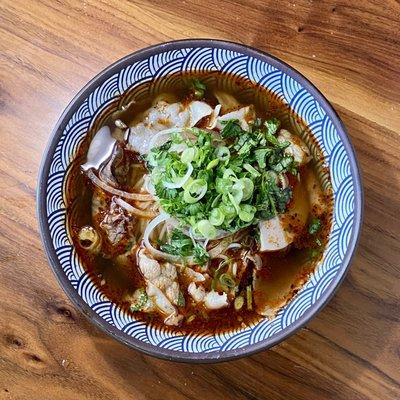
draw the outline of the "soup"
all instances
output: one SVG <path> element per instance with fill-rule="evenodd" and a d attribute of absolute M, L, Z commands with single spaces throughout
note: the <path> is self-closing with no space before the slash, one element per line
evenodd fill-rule
<path fill-rule="evenodd" d="M 137 319 L 182 332 L 213 332 L 244 327 L 265 317 L 272 318 L 295 294 L 307 280 L 320 260 L 327 242 L 331 224 L 332 200 L 328 175 L 320 150 L 302 121 L 275 95 L 246 80 L 229 74 L 209 73 L 180 74 L 142 85 L 126 93 L 100 114 L 79 150 L 68 177 L 66 195 L 69 232 L 81 261 L 98 287 L 108 298 Z"/>

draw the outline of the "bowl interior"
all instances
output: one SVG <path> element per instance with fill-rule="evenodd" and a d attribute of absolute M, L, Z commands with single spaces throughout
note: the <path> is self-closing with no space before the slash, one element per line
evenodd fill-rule
<path fill-rule="evenodd" d="M 115 338 L 135 348 L 156 356 L 178 360 L 212 361 L 229 359 L 251 353 L 278 343 L 306 323 L 330 298 L 344 276 L 357 243 L 361 221 L 362 195 L 358 170 L 353 150 L 340 120 L 326 99 L 300 74 L 279 60 L 253 49 L 233 43 L 210 40 L 193 40 L 166 43 L 139 51 L 117 62 L 95 77 L 73 100 L 58 121 L 44 158 L 39 179 L 38 198 L 38 213 L 42 237 L 50 263 L 60 283 L 73 302 L 96 324 Z M 68 236 L 66 225 L 66 215 L 63 191 L 68 169 L 81 142 L 98 115 L 122 94 L 144 82 L 182 71 L 202 71 L 206 70 L 227 72 L 242 76 L 264 86 L 282 98 L 307 124 L 323 152 L 329 168 L 334 198 L 334 211 L 331 234 L 323 260 L 311 278 L 290 303 L 272 320 L 263 320 L 247 328 L 213 335 L 185 335 L 154 327 L 133 319 L 108 300 L 94 285 L 81 264 Z"/>

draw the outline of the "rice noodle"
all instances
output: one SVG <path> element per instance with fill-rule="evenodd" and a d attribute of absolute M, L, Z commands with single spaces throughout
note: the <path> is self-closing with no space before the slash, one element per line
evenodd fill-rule
<path fill-rule="evenodd" d="M 97 186 L 107 192 L 126 199 L 142 201 L 147 201 L 154 200 L 153 195 L 149 194 L 129 193 L 112 187 L 107 184 L 101 180 L 97 177 L 93 170 L 89 170 L 87 173 L 88 178 Z"/>
<path fill-rule="evenodd" d="M 126 202 L 122 199 L 115 196 L 114 200 L 118 205 L 127 211 L 137 216 L 145 218 L 153 218 L 157 215 L 153 212 L 141 210 L 134 207 L 130 204 Z"/>

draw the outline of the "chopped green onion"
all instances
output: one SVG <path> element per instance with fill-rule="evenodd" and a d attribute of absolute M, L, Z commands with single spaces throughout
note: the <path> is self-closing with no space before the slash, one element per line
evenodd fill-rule
<path fill-rule="evenodd" d="M 220 226 L 224 221 L 224 214 L 220 208 L 216 208 L 212 210 L 210 214 L 209 220 L 213 226 Z"/>
<path fill-rule="evenodd" d="M 207 220 L 202 220 L 197 223 L 197 229 L 199 233 L 203 236 L 208 239 L 214 239 L 217 234 L 216 228 Z"/>
<path fill-rule="evenodd" d="M 244 204 L 240 206 L 240 210 L 238 214 L 239 218 L 243 221 L 246 222 L 250 222 L 253 220 L 255 213 L 257 210 L 255 207 L 249 204 Z"/>
<path fill-rule="evenodd" d="M 220 275 L 219 280 L 222 286 L 224 286 L 229 289 L 233 289 L 236 285 L 236 283 L 235 281 L 230 274 L 226 273 L 224 273 Z"/>
<path fill-rule="evenodd" d="M 203 179 L 197 179 L 192 181 L 187 185 L 185 187 L 183 195 L 183 199 L 186 203 L 191 204 L 198 202 L 205 195 L 207 191 L 207 182 Z"/>
<path fill-rule="evenodd" d="M 133 312 L 141 311 L 147 302 L 148 300 L 148 296 L 145 289 L 143 288 L 142 288 L 138 290 L 139 293 L 137 301 L 135 303 L 131 304 L 130 309 Z"/>
<path fill-rule="evenodd" d="M 201 80 L 197 78 L 193 78 L 191 83 L 192 91 L 193 89 L 194 96 L 196 99 L 200 99 L 204 97 L 206 86 Z"/>
<path fill-rule="evenodd" d="M 248 178 L 241 178 L 233 185 L 234 189 L 236 187 L 241 187 L 243 195 L 242 200 L 240 201 L 245 201 L 249 199 L 252 195 L 254 190 L 254 184 L 252 180 Z"/>
<path fill-rule="evenodd" d="M 185 305 L 185 299 L 183 294 L 182 291 L 179 291 L 177 302 L 177 306 L 182 307 L 186 306 Z"/>
<path fill-rule="evenodd" d="M 206 168 L 206 170 L 210 170 L 217 166 L 219 162 L 219 158 L 215 159 L 209 162 Z"/>
<path fill-rule="evenodd" d="M 215 188 L 218 194 L 224 194 L 228 192 L 232 185 L 232 181 L 226 178 L 216 178 L 215 184 Z"/>
<path fill-rule="evenodd" d="M 224 146 L 220 146 L 216 149 L 215 153 L 216 157 L 220 160 L 223 161 L 227 161 L 230 157 L 230 151 L 228 147 Z"/>
<path fill-rule="evenodd" d="M 244 298 L 241 296 L 239 296 L 235 298 L 234 305 L 235 310 L 238 311 L 243 307 L 244 303 Z"/>
<path fill-rule="evenodd" d="M 317 218 L 313 217 L 309 225 L 309 229 L 308 230 L 311 235 L 315 234 L 320 230 L 321 226 L 321 220 Z"/>
<path fill-rule="evenodd" d="M 232 169 L 228 168 L 227 170 L 226 168 L 223 174 L 223 178 L 226 179 L 232 178 L 232 177 L 236 179 L 236 175 Z"/>
<path fill-rule="evenodd" d="M 237 214 L 235 207 L 232 204 L 228 203 L 224 203 L 223 205 L 222 203 L 219 207 L 224 214 L 225 216 L 225 220 L 227 221 L 231 221 Z"/>
<path fill-rule="evenodd" d="M 184 150 L 181 155 L 181 161 L 186 164 L 191 163 L 195 157 L 196 153 L 196 149 L 193 147 L 189 147 Z"/>
<path fill-rule="evenodd" d="M 243 185 L 241 181 L 239 181 L 234 184 L 229 192 L 230 196 L 231 194 L 235 200 L 235 201 L 238 205 L 243 199 L 244 195 L 244 189 Z"/>
<path fill-rule="evenodd" d="M 231 202 L 231 203 L 235 209 L 237 215 L 240 211 L 239 206 L 239 204 L 231 193 L 228 193 L 228 197 Z"/>
<path fill-rule="evenodd" d="M 222 195 L 220 194 L 218 194 L 214 199 L 211 204 L 211 207 L 212 209 L 215 208 L 220 199 Z"/>
<path fill-rule="evenodd" d="M 247 163 L 243 165 L 243 168 L 248 171 L 251 175 L 255 177 L 259 177 L 261 175 L 254 167 L 249 164 L 247 164 Z"/>
<path fill-rule="evenodd" d="M 186 319 L 187 323 L 191 323 L 196 317 L 196 316 L 197 315 L 193 314 L 191 315 Z"/>

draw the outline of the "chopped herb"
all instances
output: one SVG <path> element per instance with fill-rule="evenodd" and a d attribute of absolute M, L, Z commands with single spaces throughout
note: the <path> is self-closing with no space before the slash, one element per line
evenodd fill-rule
<path fill-rule="evenodd" d="M 169 243 L 161 244 L 160 246 L 160 250 L 173 255 L 177 255 L 182 257 L 186 257 L 193 256 L 196 263 L 200 265 L 203 265 L 207 263 L 209 259 L 209 256 L 205 249 L 199 244 L 197 243 L 194 244 L 191 238 L 183 233 L 182 231 L 177 228 L 175 228 L 171 233 L 169 240 Z"/>
<path fill-rule="evenodd" d="M 226 121 L 221 121 L 224 126 L 221 132 L 221 136 L 224 138 L 237 137 L 243 132 L 240 125 L 238 120 L 230 120 Z"/>
<path fill-rule="evenodd" d="M 312 218 L 311 223 L 310 221 L 308 232 L 312 235 L 316 234 L 320 229 L 321 227 L 321 220 L 317 218 L 313 217 L 315 218 Z"/>
<path fill-rule="evenodd" d="M 206 90 L 206 86 L 200 79 L 196 78 L 195 78 L 191 80 L 191 89 L 193 90 L 194 96 L 197 99 L 202 99 L 204 96 Z"/>
<path fill-rule="evenodd" d="M 183 294 L 180 290 L 179 292 L 177 302 L 177 306 L 182 307 L 186 306 L 185 305 L 185 299 Z"/>
<path fill-rule="evenodd" d="M 132 312 L 136 312 L 141 311 L 146 304 L 148 300 L 148 296 L 144 288 L 142 288 L 138 290 L 138 295 L 136 295 L 137 299 L 136 302 L 131 304 L 130 309 Z"/>
<path fill-rule="evenodd" d="M 206 264 L 209 260 L 209 255 L 205 249 L 205 248 L 200 245 L 196 243 L 195 247 L 194 245 L 193 254 L 194 260 L 197 264 L 202 265 Z"/>

